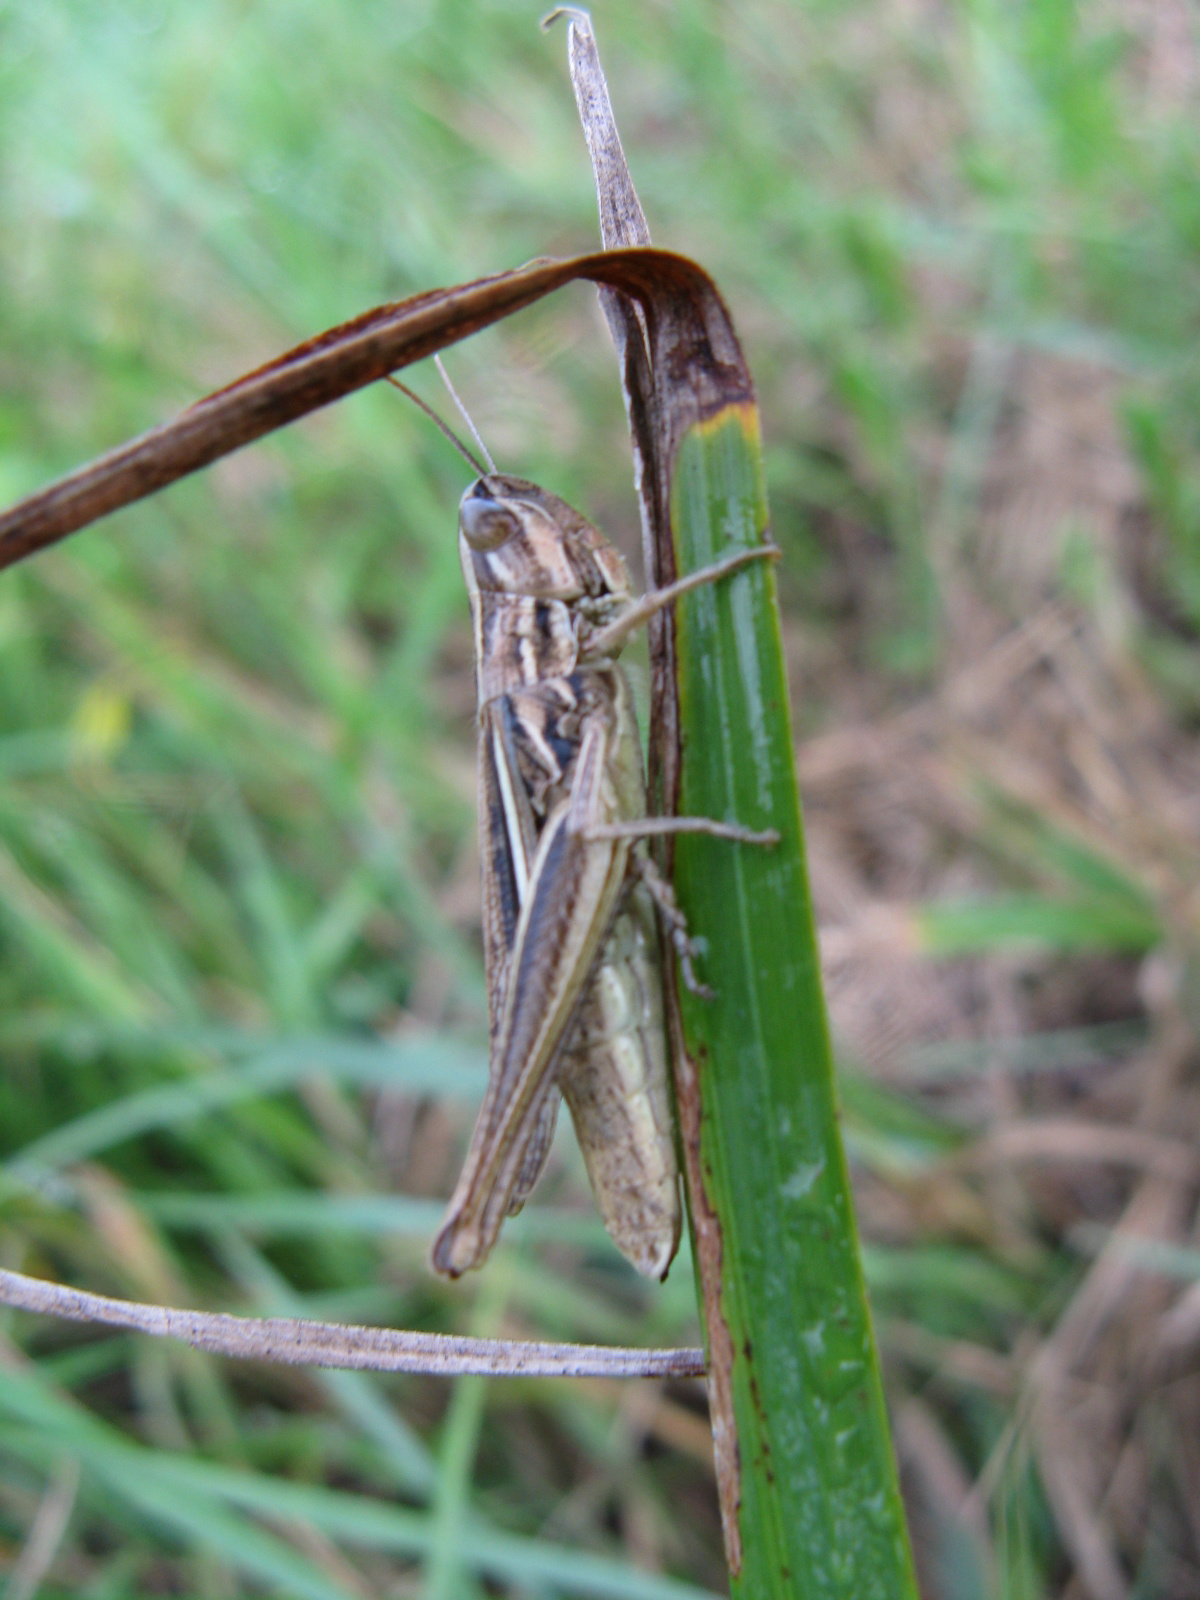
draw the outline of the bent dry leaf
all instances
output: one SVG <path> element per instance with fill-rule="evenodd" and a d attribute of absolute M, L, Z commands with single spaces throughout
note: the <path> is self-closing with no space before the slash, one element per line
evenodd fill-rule
<path fill-rule="evenodd" d="M 371 310 L 306 342 L 194 404 L 172 420 L 120 446 L 18 502 L 0 516 L 0 568 L 7 567 L 112 512 L 145 497 L 265 435 L 507 317 L 569 283 L 583 279 L 618 289 L 643 306 L 661 352 L 686 367 L 698 332 L 697 359 L 709 362 L 732 337 L 727 315 L 712 280 L 690 259 L 664 251 L 642 249 L 544 261 L 458 286 L 434 290 Z"/>

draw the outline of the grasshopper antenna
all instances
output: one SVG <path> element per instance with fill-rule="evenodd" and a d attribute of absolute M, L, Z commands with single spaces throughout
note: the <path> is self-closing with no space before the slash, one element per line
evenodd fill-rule
<path fill-rule="evenodd" d="M 386 381 L 405 395 L 423 412 L 427 415 L 470 465 L 480 478 L 487 475 L 484 465 L 469 449 L 458 436 L 433 408 L 411 389 L 392 375 L 386 375 Z M 495 472 L 494 463 L 490 469 Z"/>
<path fill-rule="evenodd" d="M 468 428 L 489 468 L 490 472 L 494 474 L 497 470 L 495 464 L 464 403 L 453 386 L 439 354 L 433 356 L 434 363 L 451 398 Z"/>

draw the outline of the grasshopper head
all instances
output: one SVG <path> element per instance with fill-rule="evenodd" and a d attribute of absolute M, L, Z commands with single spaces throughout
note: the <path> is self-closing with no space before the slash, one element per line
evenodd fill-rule
<path fill-rule="evenodd" d="M 488 474 L 469 487 L 460 501 L 459 524 L 463 563 L 480 591 L 568 602 L 590 599 L 626 599 L 631 593 L 630 577 L 622 557 L 587 520 L 561 499 L 529 481 L 503 474 Z"/>

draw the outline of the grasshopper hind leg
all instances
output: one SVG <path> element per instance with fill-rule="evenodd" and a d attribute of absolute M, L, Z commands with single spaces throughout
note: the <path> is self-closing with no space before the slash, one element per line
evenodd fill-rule
<path fill-rule="evenodd" d="M 631 857 L 631 864 L 638 873 L 657 908 L 667 935 L 675 951 L 681 976 L 688 990 L 704 999 L 715 999 L 715 992 L 697 978 L 693 965 L 693 957 L 699 953 L 698 943 L 689 937 L 686 919 L 675 897 L 672 886 L 663 876 L 650 858 L 638 855 Z"/>

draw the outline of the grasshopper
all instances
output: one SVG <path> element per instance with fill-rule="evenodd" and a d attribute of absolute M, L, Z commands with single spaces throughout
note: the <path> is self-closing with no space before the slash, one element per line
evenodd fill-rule
<path fill-rule="evenodd" d="M 649 818 L 631 685 L 616 657 L 632 631 L 687 589 L 723 578 L 751 560 L 777 555 L 774 545 L 741 552 L 637 600 L 623 559 L 598 530 L 564 501 L 529 481 L 477 467 L 483 473 L 462 496 L 459 512 L 460 555 L 472 611 L 477 675 L 479 820 L 483 883 L 483 929 L 490 1040 L 489 1083 L 459 1180 L 430 1255 L 435 1271 L 454 1277 L 486 1260 L 505 1217 L 519 1210 L 544 1166 L 562 1097 L 566 1099 L 602 1218 L 618 1248 L 644 1276 L 663 1278 L 679 1244 L 681 1209 L 669 1097 L 659 944 L 653 915 L 657 903 L 689 984 L 697 989 L 686 930 L 667 883 L 635 845 L 656 832 L 701 831 L 757 844 L 777 837 L 701 818 Z"/>

